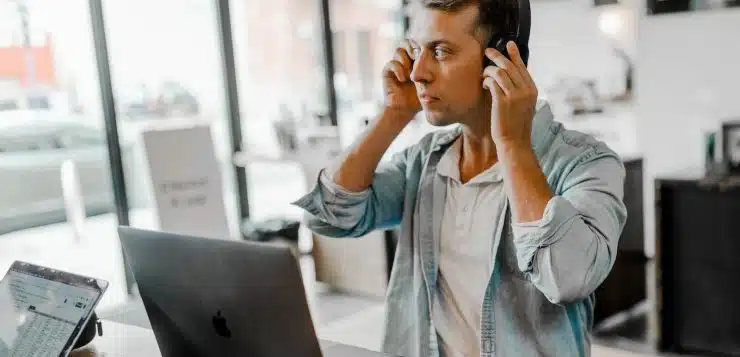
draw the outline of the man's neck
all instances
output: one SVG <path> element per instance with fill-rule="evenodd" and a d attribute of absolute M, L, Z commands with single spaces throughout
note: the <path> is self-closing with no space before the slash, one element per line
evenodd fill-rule
<path fill-rule="evenodd" d="M 463 125 L 462 135 L 460 139 L 462 140 L 461 147 L 460 160 L 458 164 L 460 174 L 460 178 L 463 183 L 468 181 L 498 162 L 498 157 L 496 147 L 490 132 L 490 119 L 488 120 L 480 120 L 473 124 L 469 125 Z"/>

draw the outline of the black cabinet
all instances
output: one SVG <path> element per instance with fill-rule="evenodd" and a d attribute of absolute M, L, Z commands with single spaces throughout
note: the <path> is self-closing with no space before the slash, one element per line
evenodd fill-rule
<path fill-rule="evenodd" d="M 619 242 L 618 249 L 614 265 L 609 275 L 596 291 L 596 302 L 594 310 L 594 323 L 597 324 L 607 318 L 631 308 L 646 299 L 646 264 L 647 260 L 644 250 L 643 195 L 643 159 L 633 159 L 624 161 L 626 173 L 624 192 L 624 202 L 627 208 L 628 217 Z"/>
<path fill-rule="evenodd" d="M 683 175 L 656 180 L 656 247 L 659 335 L 659 346 L 661 350 L 729 356 L 740 356 L 740 186 L 705 182 L 696 175 Z"/>

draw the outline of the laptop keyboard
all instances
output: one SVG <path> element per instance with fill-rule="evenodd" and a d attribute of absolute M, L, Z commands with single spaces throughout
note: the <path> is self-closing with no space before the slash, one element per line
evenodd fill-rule
<path fill-rule="evenodd" d="M 61 353 L 74 329 L 75 325 L 65 321 L 35 311 L 29 310 L 25 320 L 20 328 L 17 343 L 11 351 L 10 357 L 42 357 L 57 356 Z"/>

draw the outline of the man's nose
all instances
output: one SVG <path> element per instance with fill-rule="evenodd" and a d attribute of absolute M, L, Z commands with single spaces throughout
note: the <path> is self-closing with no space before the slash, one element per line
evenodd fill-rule
<path fill-rule="evenodd" d="M 411 80 L 416 83 L 429 83 L 432 79 L 432 75 L 428 68 L 428 63 L 429 59 L 425 51 L 420 51 L 420 53 L 415 60 L 413 64 L 412 70 L 410 76 Z"/>

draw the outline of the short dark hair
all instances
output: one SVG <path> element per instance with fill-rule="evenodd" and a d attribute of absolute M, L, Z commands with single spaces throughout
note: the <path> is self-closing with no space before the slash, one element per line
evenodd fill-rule
<path fill-rule="evenodd" d="M 486 40 L 491 37 L 507 33 L 517 33 L 519 10 L 518 0 L 417 0 L 420 5 L 427 8 L 438 9 L 444 11 L 454 12 L 471 5 L 477 5 L 478 9 L 478 18 L 474 30 Z"/>

